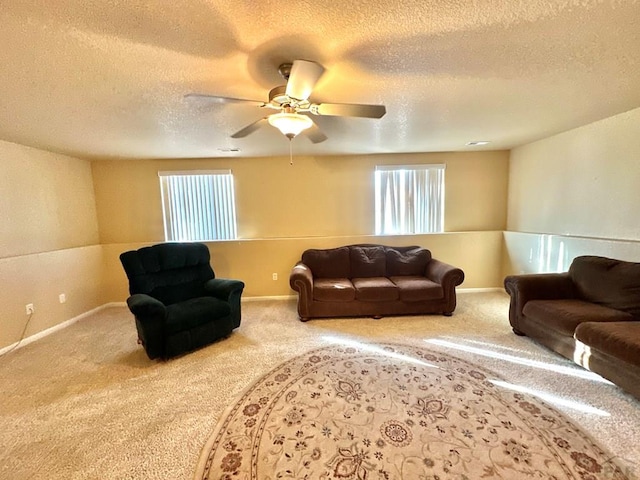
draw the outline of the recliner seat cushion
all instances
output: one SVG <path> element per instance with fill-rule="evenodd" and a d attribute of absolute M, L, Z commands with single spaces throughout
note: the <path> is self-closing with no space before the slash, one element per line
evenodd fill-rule
<path fill-rule="evenodd" d="M 350 264 L 351 278 L 382 277 L 386 276 L 386 256 L 384 247 L 380 246 L 350 246 Z"/>
<path fill-rule="evenodd" d="M 353 301 L 355 298 L 355 289 L 352 283 L 349 279 L 343 278 L 327 279 L 323 278 L 314 280 L 313 294 L 314 300 L 318 301 L 333 302 L 342 302 Z"/>
<path fill-rule="evenodd" d="M 386 269 L 388 277 L 399 276 L 424 276 L 427 264 L 431 259 L 431 255 L 430 251 L 423 248 L 419 248 L 403 251 L 391 248 L 386 248 Z"/>
<path fill-rule="evenodd" d="M 314 278 L 351 278 L 350 271 L 349 250 L 348 246 L 330 249 L 309 249 L 304 252 L 301 259 L 303 263 L 307 265 L 313 274 Z"/>
<path fill-rule="evenodd" d="M 204 285 L 203 280 L 182 281 L 189 278 L 188 272 L 183 272 L 177 271 L 175 279 L 175 284 L 171 284 L 170 277 L 170 272 L 164 275 L 162 279 L 156 278 L 160 281 L 161 285 L 156 286 L 148 292 L 149 295 L 159 300 L 166 305 L 170 305 L 182 302 L 194 298 L 205 296 Z M 187 275 L 180 275 L 180 273 L 185 274 Z"/>
<path fill-rule="evenodd" d="M 189 330 L 197 326 L 214 321 L 217 318 L 230 316 L 231 308 L 227 302 L 211 297 L 200 297 L 167 306 L 166 334 L 170 335 L 185 330 Z"/>
<path fill-rule="evenodd" d="M 582 298 L 597 304 L 627 312 L 640 319 L 640 263 L 627 262 L 610 258 L 594 256 L 579 256 L 574 259 L 569 269 L 569 274 L 576 285 L 579 293 Z"/>
<path fill-rule="evenodd" d="M 367 277 L 365 278 L 354 278 L 351 280 L 355 288 L 355 295 L 357 300 L 364 301 L 393 301 L 398 299 L 399 297 L 398 287 L 389 279 L 385 277 Z"/>
<path fill-rule="evenodd" d="M 609 322 L 605 323 L 597 322 L 586 322 L 581 324 L 576 328 L 575 335 L 576 340 L 580 341 L 591 348 L 623 360 L 633 365 L 640 366 L 640 322 Z"/>
<path fill-rule="evenodd" d="M 408 302 L 413 302 L 426 301 L 440 299 L 444 297 L 444 292 L 442 286 L 422 276 L 393 276 L 389 279 L 398 286 L 399 296 L 400 300 Z"/>
<path fill-rule="evenodd" d="M 573 336 L 577 326 L 582 323 L 591 321 L 602 322 L 613 322 L 633 320 L 633 317 L 628 313 L 606 307 L 581 300 L 571 299 L 562 299 L 558 300 L 531 300 L 526 303 L 523 309 L 523 315 L 544 324 L 548 326 L 550 330 L 553 330 L 565 336 Z"/>

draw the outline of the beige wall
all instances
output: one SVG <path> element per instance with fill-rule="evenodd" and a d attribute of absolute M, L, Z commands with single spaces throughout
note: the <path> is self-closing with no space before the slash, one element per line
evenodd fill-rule
<path fill-rule="evenodd" d="M 537 142 L 506 152 L 445 153 L 335 157 L 297 157 L 292 167 L 286 157 L 233 159 L 89 162 L 0 141 L 0 349 L 17 341 L 26 324 L 25 303 L 34 303 L 36 311 L 26 330 L 27 337 L 111 301 L 124 301 L 128 286 L 117 257 L 123 251 L 164 240 L 157 170 L 231 168 L 235 176 L 240 241 L 209 243 L 217 275 L 241 278 L 247 283 L 247 296 L 289 295 L 288 273 L 303 249 L 363 242 L 377 242 L 395 245 L 414 243 L 429 247 L 436 257 L 465 269 L 465 288 L 500 287 L 504 273 L 532 271 L 551 271 L 566 267 L 574 255 L 593 252 L 629 259 L 640 259 L 640 224 L 635 213 L 640 202 L 640 109 L 632 111 Z M 376 164 L 409 164 L 414 163 L 446 163 L 446 234 L 404 237 L 373 237 L 372 174 Z M 58 303 L 59 293 L 67 293 L 67 304 Z M 502 259 L 506 265 L 502 272 L 496 267 Z M 278 281 L 271 280 L 271 273 L 278 273 Z"/>
<path fill-rule="evenodd" d="M 217 275 L 243 279 L 247 283 L 246 296 L 291 295 L 287 280 L 291 268 L 303 250 L 363 242 L 378 242 L 393 245 L 420 244 L 430 247 L 436 257 L 462 267 L 467 274 L 466 287 L 493 287 L 501 281 L 494 266 L 500 262 L 502 243 L 501 233 L 506 222 L 508 152 L 457 153 L 339 157 L 299 157 L 291 167 L 287 157 L 231 159 L 91 162 L 0 141 L 0 280 L 3 286 L 0 296 L 0 350 L 18 341 L 24 330 L 26 338 L 111 301 L 125 301 L 127 294 L 127 282 L 118 259 L 120 252 L 164 240 L 157 170 L 231 168 L 235 175 L 240 241 L 209 243 Z M 373 237 L 373 169 L 376 164 L 409 164 L 414 163 L 446 163 L 446 234 L 381 238 Z M 24 305 L 34 303 L 35 312 L 28 324 Z M 66 294 L 67 302 L 62 304 L 57 300 L 60 293 Z M 278 281 L 272 281 L 272 273 L 278 273 Z"/>
<path fill-rule="evenodd" d="M 640 261 L 640 224 L 638 217 L 640 198 L 640 108 L 527 145 L 514 149 L 511 153 L 509 180 L 507 231 L 505 235 L 507 251 L 504 273 L 513 273 L 565 270 L 575 256 L 583 254 L 598 254 Z"/>
<path fill-rule="evenodd" d="M 506 223 L 506 204 L 508 169 L 508 151 L 494 152 L 314 157 L 297 157 L 292 167 L 286 157 L 197 160 L 101 161 L 92 163 L 100 229 L 100 240 L 102 244 L 164 241 L 158 170 L 178 170 L 232 168 L 234 176 L 238 223 L 238 237 L 248 239 L 315 237 L 372 234 L 374 229 L 373 194 L 373 175 L 375 164 L 446 163 L 446 194 L 445 231 L 503 230 Z"/>
<path fill-rule="evenodd" d="M 106 300 L 99 294 L 102 275 L 102 252 L 99 241 L 95 200 L 90 162 L 59 155 L 0 141 L 0 286 L 0 349 L 17 341 L 27 324 L 26 303 L 34 303 L 35 310 L 24 335 L 29 336 L 70 319 L 102 304 Z M 59 293 L 66 293 L 67 303 L 60 304 L 58 298 Z"/>
<path fill-rule="evenodd" d="M 243 297 L 283 296 L 292 294 L 289 284 L 289 276 L 292 267 L 306 248 L 326 248 L 355 243 L 382 243 L 388 245 L 423 245 L 430 249 L 434 257 L 462 268 L 466 278 L 461 288 L 487 288 L 500 287 L 502 280 L 500 269 L 503 239 L 502 230 L 494 231 L 465 232 L 399 237 L 352 236 L 249 240 L 208 243 L 212 258 L 212 265 L 218 277 L 242 279 L 246 285 Z M 127 296 L 127 282 L 117 257 L 124 251 L 148 245 L 144 243 L 103 244 L 105 263 L 104 295 L 111 301 L 124 301 Z M 278 274 L 278 280 L 272 280 L 272 273 Z"/>
<path fill-rule="evenodd" d="M 0 141 L 0 230 L 0 258 L 92 245 L 98 243 L 98 228 L 91 167 L 89 162 Z"/>
<path fill-rule="evenodd" d="M 416 243 L 430 248 L 435 256 L 465 269 L 467 276 L 464 287 L 471 288 L 494 287 L 500 285 L 499 268 L 502 244 L 501 233 L 505 226 L 508 167 L 508 152 L 447 153 L 334 157 L 297 157 L 292 167 L 286 157 L 194 160 L 102 161 L 92 163 L 101 240 L 107 260 L 106 294 L 111 302 L 126 299 L 126 282 L 117 257 L 123 251 L 164 240 L 158 170 L 175 170 L 231 168 L 234 175 L 237 209 L 239 241 L 209 243 L 217 276 L 243 279 L 247 285 L 245 296 L 290 295 L 288 277 L 292 266 L 305 248 L 322 248 L 361 242 L 403 245 Z M 410 237 L 374 237 L 373 176 L 375 164 L 446 163 L 445 184 L 445 234 Z M 278 273 L 278 281 L 272 281 L 272 273 Z"/>

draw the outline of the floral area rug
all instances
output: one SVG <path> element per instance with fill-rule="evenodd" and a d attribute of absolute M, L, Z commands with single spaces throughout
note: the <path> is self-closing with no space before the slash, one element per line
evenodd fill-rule
<path fill-rule="evenodd" d="M 201 455 L 196 478 L 216 480 L 335 479 L 541 479 L 620 480 L 628 478 L 593 441 L 561 414 L 537 399 L 495 385 L 496 375 L 454 357 L 422 348 L 391 344 L 378 345 L 334 346 L 320 348 L 287 361 L 253 384 L 225 413 Z"/>

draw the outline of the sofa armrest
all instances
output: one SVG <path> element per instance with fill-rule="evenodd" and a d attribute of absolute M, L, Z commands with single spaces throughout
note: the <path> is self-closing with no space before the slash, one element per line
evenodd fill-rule
<path fill-rule="evenodd" d="M 425 276 L 434 282 L 448 288 L 454 287 L 461 284 L 464 280 L 464 273 L 461 269 L 441 261 L 432 258 L 427 264 L 425 271 Z"/>
<path fill-rule="evenodd" d="M 425 271 L 425 277 L 432 281 L 441 285 L 443 291 L 444 301 L 445 304 L 443 314 L 448 315 L 452 314 L 456 307 L 457 301 L 455 287 L 461 284 L 464 280 L 464 272 L 459 268 L 433 258 L 427 264 Z"/>
<path fill-rule="evenodd" d="M 509 318 L 511 325 L 516 333 L 522 333 L 519 327 L 523 314 L 522 312 L 525 305 L 529 300 L 548 299 L 567 299 L 576 298 L 575 288 L 572 280 L 569 274 L 565 273 L 548 273 L 534 274 L 512 275 L 506 276 L 504 280 L 504 285 L 506 292 L 511 296 L 509 312 Z"/>
<path fill-rule="evenodd" d="M 299 261 L 293 268 L 290 277 L 290 287 L 299 294 L 298 303 L 298 313 L 301 319 L 305 319 L 309 317 L 310 305 L 313 299 L 313 275 L 311 269 L 305 264 Z"/>

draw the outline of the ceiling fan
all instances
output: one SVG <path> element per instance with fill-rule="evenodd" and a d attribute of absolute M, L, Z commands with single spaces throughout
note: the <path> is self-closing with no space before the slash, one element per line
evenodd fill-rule
<path fill-rule="evenodd" d="M 281 64 L 278 71 L 287 83 L 276 87 L 269 92 L 269 98 L 268 102 L 196 93 L 188 93 L 185 98 L 204 98 L 212 100 L 216 103 L 237 103 L 252 104 L 260 108 L 268 108 L 279 112 L 267 115 L 248 125 L 231 135 L 232 138 L 244 138 L 267 123 L 275 127 L 290 140 L 303 131 L 313 143 L 319 143 L 327 139 L 325 135 L 307 114 L 323 116 L 340 116 L 349 117 L 380 118 L 385 115 L 386 109 L 384 105 L 322 103 L 314 103 L 309 100 L 314 87 L 325 71 L 324 67 L 316 62 L 304 60 L 296 60 L 292 63 Z"/>

